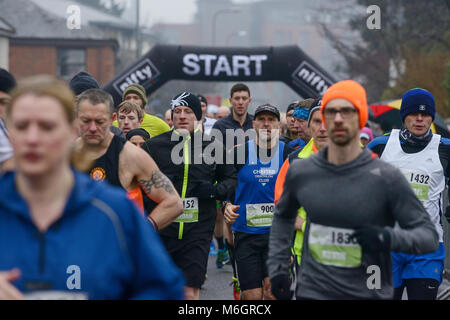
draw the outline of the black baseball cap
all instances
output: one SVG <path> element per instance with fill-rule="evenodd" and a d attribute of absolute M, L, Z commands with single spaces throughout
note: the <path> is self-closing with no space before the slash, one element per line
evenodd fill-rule
<path fill-rule="evenodd" d="M 254 114 L 255 119 L 257 115 L 258 114 L 262 112 L 269 112 L 276 115 L 279 121 L 280 121 L 280 115 L 279 110 L 274 106 L 269 104 L 265 104 L 257 107 Z"/>

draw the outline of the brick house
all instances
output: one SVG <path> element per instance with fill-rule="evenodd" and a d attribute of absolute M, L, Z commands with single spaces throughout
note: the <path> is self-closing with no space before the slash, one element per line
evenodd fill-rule
<path fill-rule="evenodd" d="M 15 31 L 9 38 L 9 71 L 18 79 L 37 74 L 50 74 L 69 81 L 73 75 L 80 71 L 84 70 L 92 74 L 98 81 L 101 86 L 114 76 L 119 45 L 116 39 L 110 39 L 100 30 L 83 25 L 78 29 L 70 30 L 67 26 L 67 19 L 46 10 L 32 1 L 22 0 L 0 0 L 0 18 L 8 23 Z"/>
<path fill-rule="evenodd" d="M 9 40 L 10 38 L 15 32 L 14 28 L 10 25 L 4 20 L 0 17 L 0 68 L 8 69 L 9 67 Z"/>

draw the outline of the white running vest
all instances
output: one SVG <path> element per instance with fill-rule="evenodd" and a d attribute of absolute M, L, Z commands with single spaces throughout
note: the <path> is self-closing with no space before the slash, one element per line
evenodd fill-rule
<path fill-rule="evenodd" d="M 400 144 L 399 129 L 393 129 L 391 133 L 386 146 L 381 157 L 381 159 L 400 169 L 413 189 L 415 193 L 429 214 L 439 236 L 439 242 L 443 242 L 443 230 L 440 221 L 440 211 L 443 205 L 442 193 L 445 187 L 445 179 L 442 165 L 439 158 L 438 148 L 440 141 L 440 135 L 434 134 L 431 140 L 428 144 L 422 151 L 410 154 L 403 151 Z"/>

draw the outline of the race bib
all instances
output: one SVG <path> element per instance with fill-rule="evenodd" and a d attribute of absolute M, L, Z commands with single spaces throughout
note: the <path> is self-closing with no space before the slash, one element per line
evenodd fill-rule
<path fill-rule="evenodd" d="M 412 171 L 404 169 L 401 169 L 401 171 L 407 180 L 410 184 L 414 192 L 419 200 L 424 201 L 428 200 L 428 196 L 430 185 L 429 187 L 430 180 L 430 176 L 426 174 Z"/>
<path fill-rule="evenodd" d="M 252 227 L 264 227 L 271 226 L 272 224 L 273 215 L 275 206 L 274 203 L 262 203 L 258 204 L 246 204 L 246 214 L 247 226 Z"/>
<path fill-rule="evenodd" d="M 317 262 L 327 265 L 352 268 L 353 267 L 359 267 L 361 264 L 362 250 L 356 239 L 351 239 L 350 236 L 354 231 L 353 229 L 347 229 L 324 226 L 322 225 L 311 223 L 309 231 L 309 249 L 312 256 Z"/>
<path fill-rule="evenodd" d="M 184 212 L 174 221 L 178 222 L 182 222 L 187 223 L 198 222 L 199 206 L 197 197 L 193 197 L 189 198 L 184 198 L 182 199 L 184 208 Z"/>

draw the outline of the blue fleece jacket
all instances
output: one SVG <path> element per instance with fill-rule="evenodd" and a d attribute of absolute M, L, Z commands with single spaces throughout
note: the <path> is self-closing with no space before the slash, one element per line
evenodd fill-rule
<path fill-rule="evenodd" d="M 25 294 L 60 292 L 90 299 L 183 299 L 184 278 L 180 270 L 175 266 L 163 246 L 158 236 L 126 197 L 124 191 L 101 182 L 94 181 L 86 175 L 74 171 L 75 183 L 62 215 L 45 233 L 41 233 L 32 222 L 29 207 L 15 188 L 15 173 L 7 173 L 0 181 L 0 270 L 20 269 L 22 276 L 12 284 Z"/>

